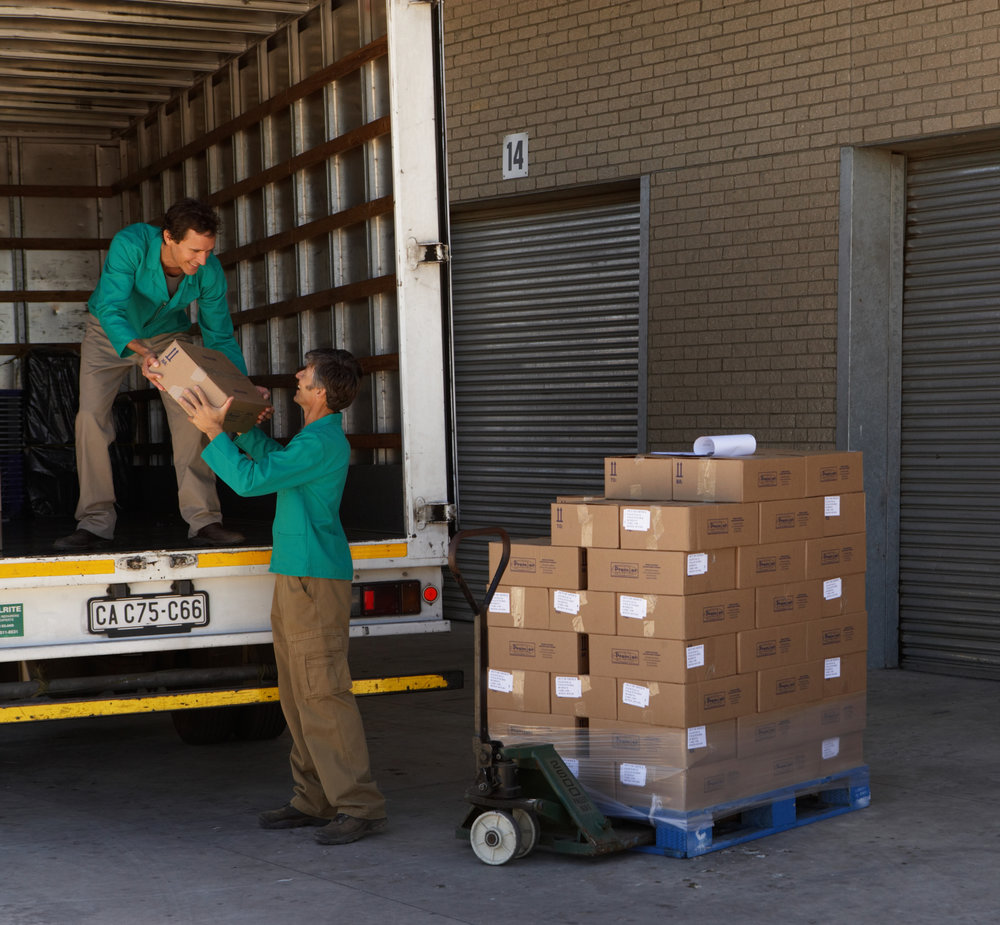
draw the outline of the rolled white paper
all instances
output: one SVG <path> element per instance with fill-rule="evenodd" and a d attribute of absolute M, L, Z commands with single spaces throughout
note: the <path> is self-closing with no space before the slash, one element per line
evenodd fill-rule
<path fill-rule="evenodd" d="M 694 455 L 741 456 L 752 455 L 756 449 L 756 441 L 753 435 L 749 434 L 731 435 L 701 436 L 695 440 L 693 447 Z"/>

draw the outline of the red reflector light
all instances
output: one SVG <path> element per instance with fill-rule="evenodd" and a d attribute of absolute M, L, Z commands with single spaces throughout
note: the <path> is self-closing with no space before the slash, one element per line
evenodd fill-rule
<path fill-rule="evenodd" d="M 363 608 L 364 612 L 369 613 L 375 608 L 375 592 L 370 589 L 365 589 L 363 595 Z"/>
<path fill-rule="evenodd" d="M 432 586 L 426 586 L 423 591 L 423 600 L 429 604 L 434 603 L 437 599 L 439 594 L 438 590 Z"/>

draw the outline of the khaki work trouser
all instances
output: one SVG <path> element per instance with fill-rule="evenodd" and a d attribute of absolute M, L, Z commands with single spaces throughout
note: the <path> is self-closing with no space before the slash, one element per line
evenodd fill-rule
<path fill-rule="evenodd" d="M 279 697 L 293 742 L 290 759 L 295 793 L 290 802 L 297 809 L 309 815 L 333 819 L 339 812 L 366 820 L 386 817 L 385 800 L 372 779 L 367 745 L 361 716 L 351 689 L 348 653 L 351 581 L 276 575 L 271 618 L 278 673 Z"/>
<path fill-rule="evenodd" d="M 75 422 L 76 453 L 80 495 L 75 515 L 79 526 L 101 537 L 113 538 L 116 522 L 115 499 L 112 471 L 108 447 L 115 437 L 112 409 L 113 403 L 129 370 L 141 364 L 141 356 L 134 354 L 123 358 L 117 354 L 97 319 L 90 315 L 81 347 L 79 409 Z M 189 526 L 189 537 L 204 527 L 222 520 L 214 473 L 199 456 L 206 442 L 202 433 L 190 422 L 181 406 L 169 396 L 162 396 L 171 437 L 180 513 Z M 190 343 L 191 337 L 185 333 L 169 333 L 144 340 L 159 355 L 174 339 Z"/>

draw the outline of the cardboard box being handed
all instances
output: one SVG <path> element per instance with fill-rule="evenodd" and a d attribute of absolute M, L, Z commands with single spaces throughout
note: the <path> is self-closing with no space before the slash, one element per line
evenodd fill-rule
<path fill-rule="evenodd" d="M 159 366 L 155 371 L 161 373 L 160 383 L 173 400 L 178 401 L 184 390 L 196 385 L 202 388 L 209 402 L 216 408 L 220 407 L 230 395 L 234 400 L 225 418 L 224 429 L 228 432 L 245 432 L 254 426 L 260 413 L 268 406 L 268 402 L 261 397 L 253 383 L 221 352 L 190 343 L 181 343 L 175 340 L 159 356 Z"/>

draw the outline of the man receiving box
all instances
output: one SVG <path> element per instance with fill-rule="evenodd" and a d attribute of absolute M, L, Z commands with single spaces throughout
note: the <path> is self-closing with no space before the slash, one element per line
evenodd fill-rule
<path fill-rule="evenodd" d="M 171 205 L 160 228 L 146 223 L 131 224 L 114 235 L 98 284 L 88 302 L 90 313 L 81 347 L 79 409 L 76 420 L 76 452 L 80 495 L 76 511 L 77 531 L 54 542 L 58 550 L 84 550 L 106 545 L 114 536 L 116 521 L 114 485 L 108 447 L 115 438 L 111 407 L 128 372 L 136 366 L 158 388 L 158 353 L 173 341 L 190 342 L 190 306 L 197 302 L 197 318 L 205 346 L 222 352 L 245 374 L 248 370 L 236 340 L 227 304 L 227 282 L 221 265 L 213 253 L 219 218 L 209 206 L 192 198 Z M 171 434 L 180 512 L 189 529 L 189 537 L 202 544 L 231 545 L 243 542 L 243 535 L 224 527 L 213 473 L 200 457 L 203 435 L 188 423 L 184 410 L 173 399 L 165 399 L 164 407 Z M 257 389 L 267 399 L 267 389 Z"/>
<path fill-rule="evenodd" d="M 342 411 L 355 399 L 360 385 L 361 367 L 349 352 L 326 348 L 306 353 L 307 366 L 296 374 L 298 385 L 294 399 L 304 412 L 304 427 L 285 447 L 255 427 L 232 440 L 221 428 L 229 402 L 217 409 L 207 402 L 201 388 L 185 390 L 180 400 L 194 425 L 210 439 L 202 455 L 210 467 L 242 497 L 277 493 L 270 571 L 276 575 L 271 614 L 281 704 L 293 741 L 290 759 L 295 792 L 288 805 L 260 814 L 260 825 L 265 828 L 320 826 L 315 839 L 322 844 L 347 844 L 386 826 L 385 801 L 371 777 L 369 756 L 360 714 L 353 695 L 347 657 L 353 569 L 350 548 L 338 514 L 350 460 L 350 446 L 342 428 Z"/>

